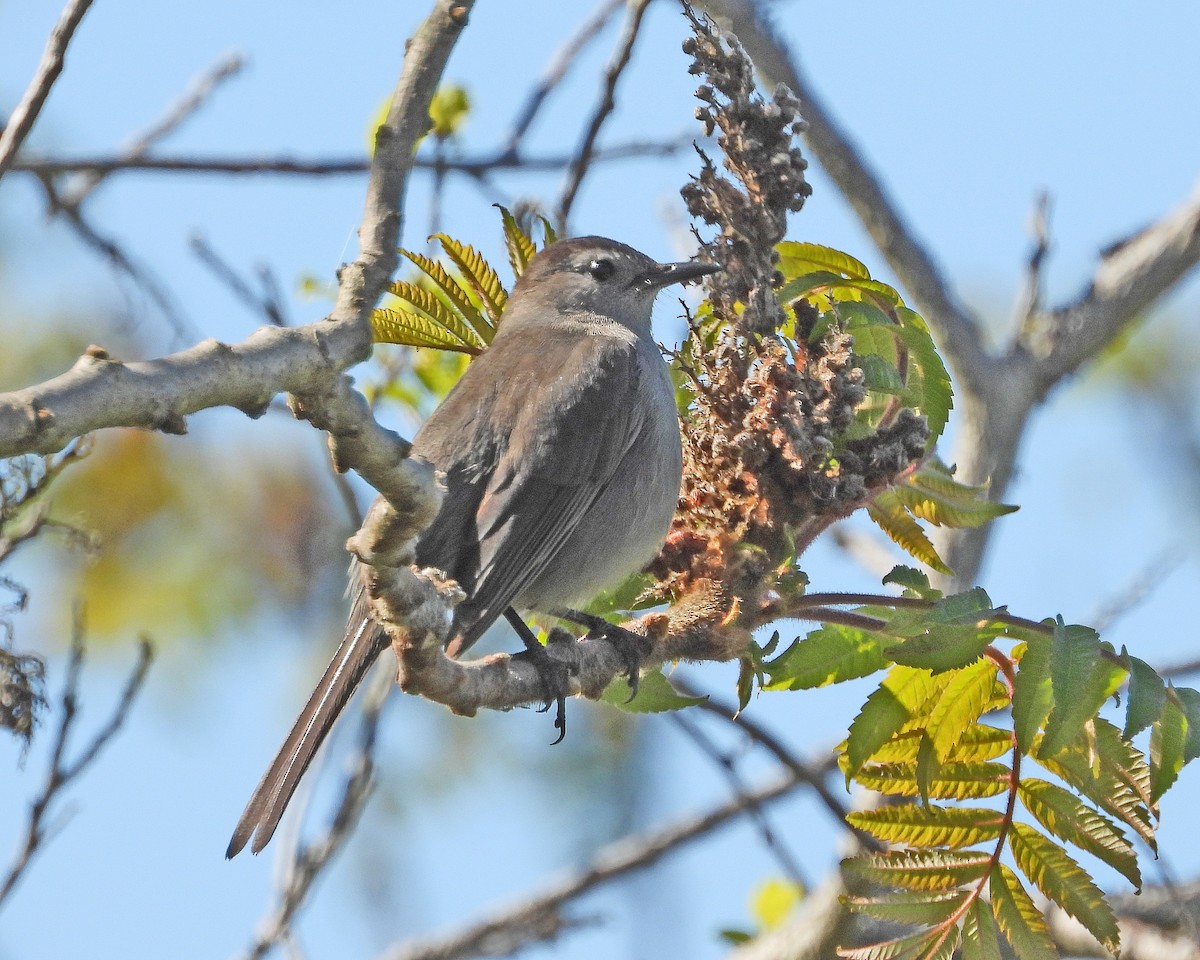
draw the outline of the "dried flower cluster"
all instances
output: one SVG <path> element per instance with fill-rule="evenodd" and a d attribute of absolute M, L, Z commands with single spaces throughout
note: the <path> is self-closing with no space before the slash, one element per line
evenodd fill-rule
<path fill-rule="evenodd" d="M 703 243 L 702 253 L 726 268 L 708 286 L 714 314 L 750 334 L 771 334 L 785 319 L 772 287 L 778 286 L 776 244 L 785 237 L 788 213 L 799 211 L 812 190 L 805 178 L 807 162 L 793 141 L 805 128 L 796 98 L 781 84 L 769 103 L 757 93 L 752 62 L 735 38 L 724 38 L 712 24 L 684 6 L 694 34 L 682 47 L 694 60 L 688 71 L 707 80 L 695 92 L 703 104 L 696 112 L 708 135 L 719 129 L 718 143 L 725 156 L 725 165 L 737 182 L 721 175 L 706 154 L 697 147 L 703 165 L 700 174 L 681 191 L 691 216 L 720 230 L 714 238 Z"/>
<path fill-rule="evenodd" d="M 775 246 L 784 236 L 787 212 L 800 209 L 811 190 L 803 175 L 806 164 L 791 139 L 802 127 L 795 99 L 782 87 L 768 104 L 754 91 L 752 66 L 742 47 L 688 10 L 694 33 L 683 47 L 695 59 L 691 71 L 706 78 L 696 94 L 704 103 L 697 114 L 709 131 L 719 127 L 730 179 L 721 175 L 703 153 L 703 170 L 682 192 L 692 215 L 720 229 L 704 250 L 725 268 L 707 283 L 718 333 L 705 336 L 696 322 L 680 362 L 690 378 L 693 396 L 685 437 L 684 491 L 674 525 L 653 570 L 666 594 L 679 598 L 702 582 L 745 581 L 747 562 L 763 576 L 805 546 L 820 530 L 859 507 L 885 483 L 923 454 L 928 432 L 924 419 L 908 410 L 898 409 L 874 435 L 851 441 L 844 439 L 867 395 L 861 370 L 855 366 L 852 338 L 833 325 L 822 338 L 808 342 L 818 312 L 806 302 L 782 305 L 774 292 L 779 283 Z M 788 319 L 794 319 L 798 337 L 792 342 L 776 332 Z"/>

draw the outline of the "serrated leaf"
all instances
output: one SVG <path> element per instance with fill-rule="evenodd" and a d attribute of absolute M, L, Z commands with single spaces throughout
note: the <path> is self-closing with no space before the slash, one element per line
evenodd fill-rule
<path fill-rule="evenodd" d="M 1200 691 L 1185 687 L 1172 687 L 1174 695 L 1188 722 L 1183 754 L 1185 765 L 1200 756 Z"/>
<path fill-rule="evenodd" d="M 874 896 L 846 896 L 841 899 L 846 907 L 855 912 L 886 922 L 925 926 L 937 924 L 949 917 L 964 901 L 969 894 L 964 890 L 954 890 L 949 892 L 902 892 L 882 894 Z"/>
<path fill-rule="evenodd" d="M 1175 782 L 1184 764 L 1184 745 L 1187 738 L 1188 721 L 1176 698 L 1169 691 L 1159 717 L 1151 726 L 1150 749 L 1151 799 L 1156 802 Z"/>
<path fill-rule="evenodd" d="M 909 351 L 910 368 L 915 367 L 917 375 L 910 369 L 909 383 L 917 394 L 916 405 L 925 416 L 930 430 L 929 448 L 939 438 L 947 423 L 953 406 L 953 392 L 949 374 L 938 352 L 925 322 L 917 313 L 900 304 L 896 309 L 896 314 L 900 322 L 899 335 Z"/>
<path fill-rule="evenodd" d="M 999 836 L 1003 825 L 1003 815 L 998 811 L 986 808 L 948 807 L 920 804 L 897 804 L 872 810 L 854 811 L 846 815 L 847 822 L 888 843 L 902 843 L 910 846 L 963 848 L 994 839 Z"/>
<path fill-rule="evenodd" d="M 472 300 L 467 288 L 452 277 L 442 264 L 425 255 L 401 248 L 399 252 L 421 270 L 445 295 L 453 308 L 461 314 L 485 343 L 490 343 L 494 333 L 494 326 L 486 319 Z"/>
<path fill-rule="evenodd" d="M 637 694 L 630 700 L 630 687 L 625 677 L 614 678 L 605 689 L 601 697 L 603 701 L 630 713 L 658 713 L 682 709 L 703 702 L 707 697 L 690 697 L 679 694 L 660 671 L 652 671 L 640 676 Z"/>
<path fill-rule="evenodd" d="M 1150 665 L 1143 660 L 1129 655 L 1122 649 L 1129 665 L 1129 685 L 1127 695 L 1127 705 L 1126 718 L 1123 735 L 1128 739 L 1150 726 L 1161 714 L 1166 698 L 1166 687 L 1164 681 Z"/>
<path fill-rule="evenodd" d="M 979 899 L 975 899 L 968 907 L 963 919 L 962 936 L 962 960 L 1002 960 L 1002 956 L 997 929 L 989 905 Z"/>
<path fill-rule="evenodd" d="M 771 679 L 768 689 L 808 689 L 870 675 L 884 668 L 887 663 L 883 651 L 883 638 L 876 634 L 843 625 L 829 624 L 799 639 L 775 659 L 763 665 Z"/>
<path fill-rule="evenodd" d="M 486 345 L 478 335 L 466 322 L 431 291 L 411 283 L 403 281 L 394 281 L 388 284 L 389 291 L 407 307 L 411 307 L 425 314 L 453 335 L 465 345 L 474 347 L 476 353 L 481 352 Z"/>
<path fill-rule="evenodd" d="M 537 252 L 536 246 L 529 235 L 523 230 L 511 213 L 506 207 L 500 204 L 494 204 L 500 211 L 502 216 L 503 230 L 509 261 L 514 277 L 519 278 L 524 272 L 530 261 Z"/>
<path fill-rule="evenodd" d="M 868 515 L 889 537 L 914 558 L 934 570 L 948 575 L 953 572 L 941 559 L 933 545 L 919 525 L 908 513 L 895 495 L 894 490 L 885 490 L 868 505 Z"/>
<path fill-rule="evenodd" d="M 897 665 L 892 668 L 876 690 L 870 695 L 860 712 L 851 723 L 844 749 L 847 762 L 847 779 L 853 776 L 871 756 L 912 718 L 922 714 L 929 703 L 940 693 L 947 681 L 927 670 L 919 670 Z"/>
<path fill-rule="evenodd" d="M 1030 755 L 1039 730 L 1049 714 L 1053 703 L 1053 695 L 1050 676 L 1050 638 L 1035 631 L 1023 631 L 1009 630 L 1011 634 L 1025 638 L 1024 646 L 1014 649 L 1014 656 L 1020 656 L 1014 684 L 1012 710 L 1014 729 L 1022 753 Z"/>
<path fill-rule="evenodd" d="M 1006 765 L 997 763 L 943 763 L 926 785 L 927 799 L 979 799 L 1004 793 L 1008 789 L 1011 772 Z M 870 765 L 862 768 L 854 779 L 861 786 L 889 796 L 913 797 L 919 795 L 915 761 L 908 763 L 894 763 Z"/>
<path fill-rule="evenodd" d="M 942 596 L 942 592 L 932 587 L 927 574 L 915 568 L 903 565 L 897 565 L 881 580 L 884 585 L 893 584 L 903 587 L 905 595 L 928 600 L 937 600 Z"/>
<path fill-rule="evenodd" d="M 1047 897 L 1076 919 L 1114 955 L 1119 952 L 1120 936 L 1115 915 L 1091 877 L 1073 860 L 1065 850 L 1031 826 L 1021 822 L 1013 822 L 1008 836 L 1009 846 L 1018 867 Z"/>
<path fill-rule="evenodd" d="M 1002 862 L 990 877 L 989 888 L 992 911 L 998 925 L 1020 960 L 1058 960 L 1059 956 L 1042 915 L 1034 904 L 1015 873 Z"/>
<path fill-rule="evenodd" d="M 976 663 L 952 672 L 949 682 L 931 712 L 926 730 L 938 760 L 943 762 L 948 759 L 968 726 L 978 720 L 989 701 L 995 681 L 997 666 L 991 659 L 981 658 Z"/>
<path fill-rule="evenodd" d="M 1150 781 L 1150 770 L 1144 756 L 1131 744 L 1121 738 L 1119 730 L 1102 717 L 1092 721 L 1090 732 L 1081 731 L 1075 743 L 1052 758 L 1042 758 L 1038 751 L 1038 762 L 1098 806 L 1132 828 L 1152 849 L 1156 849 Z"/>
<path fill-rule="evenodd" d="M 912 667 L 926 668 L 938 672 L 961 669 L 979 660 L 983 652 L 995 637 L 996 631 L 981 631 L 970 625 L 930 625 L 923 635 L 910 638 L 888 648 L 887 655 L 892 661 Z"/>
<path fill-rule="evenodd" d="M 1050 648 L 1050 673 L 1053 704 L 1045 725 L 1045 734 L 1039 749 L 1043 755 L 1054 755 L 1074 738 L 1080 728 L 1094 717 L 1104 703 L 1122 684 L 1127 674 L 1124 668 L 1105 658 L 1099 638 L 1095 631 L 1085 626 L 1064 624 L 1060 616 L 1055 626 Z"/>
<path fill-rule="evenodd" d="M 1126 836 L 1115 823 L 1084 804 L 1075 796 L 1057 785 L 1035 778 L 1025 778 L 1020 782 L 1018 790 L 1019 796 L 1026 809 L 1052 834 L 1095 856 L 1119 872 L 1140 890 L 1141 876 L 1135 851 Z"/>
<path fill-rule="evenodd" d="M 935 490 L 922 482 L 922 474 L 918 471 L 892 487 L 897 496 L 913 515 L 935 525 L 953 528 L 975 528 L 1001 516 L 1012 513 L 1019 509 L 1018 506 L 994 502 L 972 494 L 966 494 L 974 488 L 962 487 L 963 495 L 953 496 Z"/>
<path fill-rule="evenodd" d="M 475 248 L 438 232 L 432 236 L 439 241 L 450 259 L 461 272 L 469 285 L 481 302 L 484 310 L 494 325 L 498 324 L 508 299 L 508 294 L 495 271 Z"/>
<path fill-rule="evenodd" d="M 985 761 L 999 757 L 1013 749 L 1010 731 L 984 724 L 972 723 L 964 729 L 958 741 L 950 750 L 947 760 L 957 762 Z M 917 756 L 919 739 L 924 735 L 923 729 L 898 734 L 874 753 L 873 759 L 880 763 L 914 761 Z"/>
<path fill-rule="evenodd" d="M 944 927 L 940 926 L 923 932 L 892 940 L 855 948 L 838 948 L 838 956 L 850 960 L 951 960 L 958 940 L 958 927 L 952 924 Z"/>
<path fill-rule="evenodd" d="M 981 852 L 941 850 L 916 850 L 912 851 L 892 851 L 855 857 L 842 861 L 842 868 L 851 875 L 868 882 L 907 890 L 947 891 L 983 877 L 991 864 L 989 855 Z"/>
<path fill-rule="evenodd" d="M 375 342 L 421 347 L 429 347 L 471 354 L 479 353 L 478 348 L 464 343 L 433 320 L 413 311 L 382 308 L 371 312 L 372 335 Z"/>

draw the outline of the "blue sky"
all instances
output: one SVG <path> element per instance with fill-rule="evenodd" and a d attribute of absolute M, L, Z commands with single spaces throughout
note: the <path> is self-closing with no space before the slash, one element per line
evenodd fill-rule
<path fill-rule="evenodd" d="M 1051 193 L 1053 250 L 1046 277 L 1051 301 L 1083 289 L 1098 249 L 1160 216 L 1192 191 L 1200 164 L 1198 6 L 1178 4 L 1057 3 L 804 5 L 779 1 L 774 14 L 819 92 L 868 156 L 961 295 L 1003 330 L 1030 245 L 1025 227 L 1037 192 Z M 72 814 L 8 906 L 0 930 L 0 957 L 223 956 L 239 951 L 268 902 L 272 858 L 221 859 L 235 817 L 316 674 L 322 640 L 293 637 L 295 625 L 266 621 L 210 659 L 177 647 L 157 669 L 129 727 L 70 797 Z M 30 146 L 63 154 L 107 153 L 159 115 L 196 74 L 228 50 L 245 52 L 250 65 L 160 150 L 164 153 L 328 157 L 362 153 L 368 120 L 392 86 L 404 43 L 425 4 L 176 4 L 96 0 Z M 311 956 L 370 955 L 402 935 L 443 929 L 520 895 L 581 858 L 607 826 L 562 778 L 580 775 L 592 739 L 581 737 L 548 757 L 549 722 L 527 711 L 470 721 L 446 719 L 439 707 L 393 697 L 379 761 L 392 788 L 377 803 L 403 808 L 398 826 L 378 817 L 326 878 L 299 934 Z M 1023 509 L 1002 521 L 983 583 L 996 601 L 1024 614 L 1087 621 L 1190 529 L 1179 522 L 1169 472 L 1150 469 L 1153 452 L 1122 399 L 1086 383 L 1055 392 L 1027 439 L 1010 499 Z M 243 339 L 257 323 L 187 250 L 197 230 L 235 267 L 267 263 L 291 292 L 305 275 L 327 278 L 353 254 L 363 179 L 289 180 L 143 175 L 114 177 L 91 199 L 91 216 L 170 282 L 198 336 Z M 670 861 L 628 890 L 605 893 L 584 905 L 612 921 L 542 955 L 718 956 L 717 928 L 745 923 L 744 897 L 757 880 L 778 869 L 742 825 Z M 587 6 L 549 2 L 481 3 L 446 73 L 469 88 L 474 106 L 460 148 L 470 156 L 497 147 L 529 87 Z M 51 305 L 86 324 L 94 305 L 131 310 L 149 323 L 157 351 L 173 345 L 142 296 L 117 283 L 61 226 L 46 222 L 34 183 L 11 173 L 0 188 L 4 304 Z M 686 151 L 675 160 L 606 164 L 587 182 L 572 219 L 575 232 L 611 235 L 664 259 L 677 254 L 678 186 L 694 164 Z M 654 4 L 604 143 L 677 135 L 694 131 L 681 21 L 670 4 Z M 647 722 L 630 818 L 647 828 L 725 797 L 727 786 L 667 720 Z M 1194 552 L 1107 635 L 1152 662 L 1170 662 L 1195 651 L 1183 621 L 1197 576 Z M 616 39 L 611 26 L 548 105 L 529 138 L 531 156 L 571 149 L 599 92 L 597 75 Z M 866 687 L 763 699 L 752 709 L 796 740 L 825 750 L 842 735 Z M 9 109 L 28 81 L 59 7 L 32 0 L 0 4 L 0 108 Z M 844 248 L 888 276 L 821 171 L 813 169 L 814 197 L 793 223 L 792 236 Z M 1163 844 L 1171 868 L 1184 875 L 1200 870 L 1200 844 L 1189 822 L 1200 780 L 1191 768 L 1164 804 Z M 808 801 L 777 806 L 772 821 L 815 876 L 832 854 L 834 831 Z M 494 200 L 469 183 L 450 184 L 443 226 L 496 252 Z M 0 852 L 40 780 L 45 758 L 36 750 L 0 797 Z M 817 588 L 869 588 L 873 581 L 830 547 L 817 546 L 805 564 Z M 124 663 L 113 653 L 88 673 L 85 704 L 93 720 L 116 694 Z M 411 183 L 404 243 L 420 244 L 428 222 L 429 179 Z M 504 197 L 556 195 L 558 176 L 498 176 Z M 256 436 L 244 418 L 215 414 L 193 418 L 196 433 Z M 1163 308 L 1194 332 L 1199 289 L 1194 277 Z M 294 294 L 289 304 L 295 322 L 318 319 L 327 305 Z M 469 774 L 440 780 L 434 756 L 457 757 Z M 733 674 L 716 666 L 691 675 L 728 691 Z M 673 337 L 671 301 L 662 298 L 660 335 Z M 574 718 L 603 727 L 603 715 L 572 703 Z M 17 752 L 0 742 L 0 765 L 12 770 Z M 582 840 L 565 828 L 588 823 Z"/>

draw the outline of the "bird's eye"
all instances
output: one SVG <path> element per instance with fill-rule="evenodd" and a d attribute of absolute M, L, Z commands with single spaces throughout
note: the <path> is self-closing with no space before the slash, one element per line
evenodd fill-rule
<path fill-rule="evenodd" d="M 588 267 L 588 271 L 593 278 L 598 281 L 603 282 L 612 277 L 615 271 L 615 267 L 611 260 L 601 258 L 591 261 Z"/>

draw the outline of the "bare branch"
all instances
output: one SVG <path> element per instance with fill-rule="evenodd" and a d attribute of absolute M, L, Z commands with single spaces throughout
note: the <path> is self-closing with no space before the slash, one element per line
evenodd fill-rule
<path fill-rule="evenodd" d="M 475 925 L 444 938 L 395 946 L 384 954 L 385 960 L 457 960 L 479 956 L 504 956 L 523 946 L 555 937 L 571 921 L 561 916 L 563 907 L 594 888 L 637 870 L 651 866 L 671 851 L 711 832 L 752 809 L 752 805 L 762 805 L 788 794 L 803 782 L 797 776 L 790 774 L 781 779 L 730 801 L 704 814 L 691 817 L 651 834 L 623 838 L 600 850 L 585 869 L 552 885 L 544 892 L 502 909 Z"/>
<path fill-rule="evenodd" d="M 631 57 L 649 0 L 631 0 L 625 27 L 616 53 L 606 71 L 601 101 L 595 110 L 569 170 L 556 215 L 560 231 L 565 231 L 572 205 L 592 160 L 596 140 L 602 126 L 615 107 L 615 88 Z"/>
<path fill-rule="evenodd" d="M 36 122 L 53 86 L 63 69 L 67 49 L 81 20 L 90 7 L 93 0 L 69 0 L 51 33 L 31 83 L 10 116 L 7 124 L 0 133 L 0 178 L 7 171 L 14 157 Z"/>
<path fill-rule="evenodd" d="M 196 255 L 230 291 L 237 298 L 253 312 L 262 316 L 270 326 L 286 326 L 282 305 L 277 288 L 269 287 L 263 295 L 256 294 L 228 263 L 224 261 L 208 243 L 203 236 L 197 233 L 190 238 L 189 245 Z M 270 274 L 260 274 L 260 279 Z"/>
<path fill-rule="evenodd" d="M 152 659 L 150 643 L 144 639 L 140 642 L 138 659 L 117 705 L 109 719 L 73 761 L 67 762 L 65 758 L 67 743 L 75 719 L 84 654 L 83 627 L 77 615 L 61 705 L 61 720 L 51 752 L 51 760 L 45 784 L 37 798 L 32 802 L 24 838 L 12 865 L 0 885 L 1 906 L 23 875 L 30 862 L 46 841 L 48 833 L 47 815 L 52 804 L 61 791 L 94 762 L 99 753 L 121 728 L 132 705 L 143 684 Z"/>
<path fill-rule="evenodd" d="M 590 41 L 598 35 L 617 11 L 625 5 L 625 0 L 605 0 L 601 5 L 556 54 L 519 112 L 503 152 L 515 157 L 521 141 L 531 125 L 545 100 L 566 74 L 572 64 Z"/>

